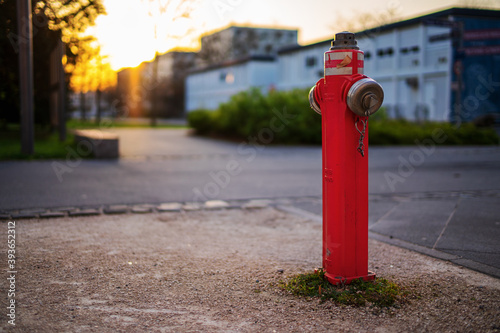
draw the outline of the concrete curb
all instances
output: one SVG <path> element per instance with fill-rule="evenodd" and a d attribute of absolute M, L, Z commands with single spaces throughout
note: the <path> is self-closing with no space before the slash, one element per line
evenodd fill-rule
<path fill-rule="evenodd" d="M 203 210 L 211 211 L 211 210 L 234 209 L 252 209 L 263 208 L 276 205 L 281 200 L 261 199 L 251 199 L 247 200 L 236 200 L 232 201 L 214 200 L 203 202 L 173 202 L 157 204 L 112 205 L 97 207 L 70 207 L 43 209 L 29 209 L 5 211 L 0 211 L 0 220 L 4 221 L 13 219 L 14 220 L 26 219 L 47 218 L 77 217 L 103 215 L 132 214 L 139 214 L 192 211 Z"/>

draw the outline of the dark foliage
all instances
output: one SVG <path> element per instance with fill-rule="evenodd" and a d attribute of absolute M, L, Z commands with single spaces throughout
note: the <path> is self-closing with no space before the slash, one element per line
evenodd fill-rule
<path fill-rule="evenodd" d="M 69 35 L 75 32 L 83 31 L 89 25 L 93 24 L 96 16 L 105 12 L 100 0 L 67 0 L 55 1 L 46 0 L 42 1 L 32 1 L 33 15 L 33 53 L 35 122 L 42 125 L 48 125 L 50 114 L 49 96 L 51 91 L 58 88 L 50 85 L 50 55 L 57 46 L 63 32 Z M 0 0 L 0 123 L 19 123 L 20 96 L 19 87 L 18 44 L 26 41 L 26 35 L 18 30 L 16 0 Z M 74 63 L 76 58 L 75 54 L 67 51 L 68 63 Z M 69 46 L 78 42 L 78 38 L 69 38 L 70 42 Z"/>

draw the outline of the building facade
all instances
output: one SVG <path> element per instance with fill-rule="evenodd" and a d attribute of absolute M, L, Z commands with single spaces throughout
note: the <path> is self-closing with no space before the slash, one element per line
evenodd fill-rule
<path fill-rule="evenodd" d="M 382 84 L 385 92 L 384 106 L 390 117 L 412 120 L 459 121 L 471 121 L 483 116 L 500 114 L 500 11 L 456 8 L 446 10 L 360 32 L 356 33 L 359 47 L 365 52 L 365 73 Z M 331 40 L 304 46 L 289 46 L 281 48 L 277 53 L 274 62 L 268 64 L 269 71 L 266 83 L 266 87 L 275 87 L 279 90 L 288 90 L 296 88 L 311 88 L 323 75 L 323 53 L 329 49 Z M 220 103 L 228 100 L 230 91 L 223 86 L 216 85 L 215 80 L 220 80 L 221 65 L 212 67 L 202 72 L 189 74 L 186 84 L 186 100 L 187 112 L 204 105 L 210 109 L 216 109 L 216 103 L 206 103 L 192 98 L 202 98 L 204 91 L 211 91 L 210 95 L 227 96 L 219 99 Z M 240 78 L 245 82 L 236 82 L 241 87 L 255 86 L 253 82 L 249 80 L 252 76 L 248 74 Z M 196 83 L 197 97 L 191 94 L 193 76 L 197 76 Z M 270 69 L 274 63 L 275 69 Z"/>
<path fill-rule="evenodd" d="M 294 46 L 298 45 L 298 30 L 255 27 L 231 26 L 222 30 L 206 35 L 201 38 L 201 49 L 197 57 L 197 67 L 199 68 L 247 58 L 255 56 L 275 56 L 281 47 Z"/>
<path fill-rule="evenodd" d="M 226 102 L 236 93 L 256 87 L 266 91 L 275 87 L 277 74 L 276 59 L 279 49 L 286 47 L 298 47 L 297 37 L 298 30 L 266 28 L 232 26 L 201 38 L 201 48 L 197 58 L 197 69 L 191 71 L 186 79 L 186 90 L 185 99 L 186 111 L 191 111 L 202 108 L 209 109 L 216 109 L 220 103 Z"/>
<path fill-rule="evenodd" d="M 185 89 L 184 81 L 188 71 L 195 67 L 197 54 L 193 52 L 183 52 L 173 51 L 158 56 L 157 58 L 149 62 L 145 62 L 134 68 L 127 68 L 120 71 L 117 76 L 117 90 L 119 97 L 130 117 L 142 117 L 150 115 L 153 105 L 152 100 L 156 98 L 156 116 L 165 118 L 174 117 L 181 117 L 184 113 L 185 107 L 184 103 Z"/>
<path fill-rule="evenodd" d="M 191 110 L 202 107 L 215 108 L 222 102 L 227 101 L 231 95 L 254 86 L 265 87 L 275 83 L 276 71 L 274 60 L 279 49 L 286 46 L 297 46 L 298 30 L 232 26 L 201 38 L 201 49 L 199 53 L 187 52 L 169 52 L 158 56 L 156 61 L 146 62 L 135 68 L 124 69 L 117 74 L 117 89 L 123 105 L 131 117 L 150 116 L 154 107 L 158 110 L 154 113 L 159 117 L 181 117 L 185 110 Z M 189 71 L 190 75 L 187 83 L 185 79 Z M 157 75 L 155 75 L 155 66 L 157 66 Z M 184 91 L 188 86 L 190 91 Z"/>
<path fill-rule="evenodd" d="M 375 35 L 369 32 L 360 34 L 358 41 L 360 47 L 365 53 L 365 71 L 384 87 L 385 95 L 384 105 L 390 117 L 412 120 L 426 120 L 445 121 L 449 120 L 451 107 L 451 83 L 452 43 L 450 38 L 435 38 L 445 34 L 450 35 L 450 28 L 429 25 L 423 21 L 415 21 L 399 26 L 394 26 Z"/>
<path fill-rule="evenodd" d="M 214 110 L 222 103 L 226 102 L 234 95 L 239 92 L 247 90 L 253 87 L 257 87 L 265 91 L 272 88 L 275 83 L 277 74 L 277 68 L 275 62 L 275 57 L 269 56 L 253 56 L 235 61 L 229 61 L 222 64 L 194 71 L 190 73 L 186 79 L 186 110 L 191 111 L 199 109 L 209 109 Z"/>

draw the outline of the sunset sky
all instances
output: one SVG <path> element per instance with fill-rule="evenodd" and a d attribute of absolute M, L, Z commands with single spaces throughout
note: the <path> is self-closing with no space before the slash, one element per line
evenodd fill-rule
<path fill-rule="evenodd" d="M 381 1 L 371 0 L 344 1 L 334 0 L 208 0 L 199 0 L 192 10 L 190 19 L 180 18 L 174 22 L 170 11 L 159 15 L 157 10 L 158 2 L 165 4 L 168 0 L 157 0 L 153 2 L 148 0 L 103 0 L 108 14 L 97 19 L 96 25 L 87 32 L 96 36 L 103 51 L 107 55 L 113 69 L 117 70 L 123 67 L 133 67 L 153 58 L 157 48 L 161 54 L 175 47 L 199 49 L 199 38 L 201 34 L 222 28 L 232 24 L 273 27 L 274 26 L 299 29 L 299 43 L 304 44 L 331 38 L 337 32 L 346 28 L 334 25 L 339 17 L 355 19 L 356 15 L 364 12 L 381 13 L 393 7 L 402 19 L 450 7 L 467 4 L 492 5 L 500 9 L 500 0 L 385 0 Z M 157 40 L 155 40 L 155 21 L 157 28 Z M 169 0 L 174 2 L 182 0 Z"/>

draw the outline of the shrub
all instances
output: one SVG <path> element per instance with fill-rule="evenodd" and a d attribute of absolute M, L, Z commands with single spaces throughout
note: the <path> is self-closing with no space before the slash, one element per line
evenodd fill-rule
<path fill-rule="evenodd" d="M 369 132 L 369 141 L 371 145 L 412 145 L 419 141 L 432 138 L 437 131 L 441 132 L 443 138 L 447 138 L 441 142 L 436 142 L 436 144 L 451 145 L 494 145 L 499 143 L 499 138 L 493 129 L 479 128 L 471 123 L 467 123 L 458 128 L 449 123 L 427 122 L 422 124 L 414 123 L 404 120 L 387 119 L 385 120 L 376 120 L 370 119 Z"/>
<path fill-rule="evenodd" d="M 264 96 L 259 89 L 254 88 L 237 94 L 231 97 L 229 101 L 220 105 L 219 109 L 215 111 L 199 110 L 188 113 L 188 124 L 195 129 L 197 134 L 206 135 L 221 135 L 226 137 L 246 140 L 250 137 L 257 135 L 262 129 L 272 129 L 272 140 L 265 140 L 273 143 L 314 144 L 321 144 L 321 117 L 310 109 L 307 98 L 307 90 L 295 90 L 286 92 L 274 91 Z M 283 113 L 291 118 L 285 122 L 281 121 Z"/>
<path fill-rule="evenodd" d="M 188 114 L 188 122 L 189 126 L 195 129 L 196 133 L 200 135 L 204 135 L 211 134 L 213 127 L 213 116 L 211 111 L 207 110 L 200 110 L 202 109 L 193 111 Z"/>

